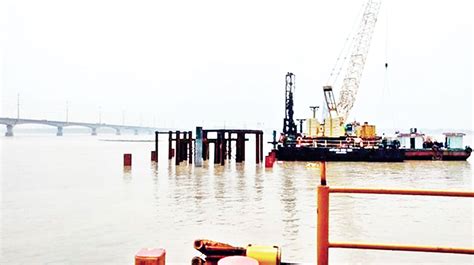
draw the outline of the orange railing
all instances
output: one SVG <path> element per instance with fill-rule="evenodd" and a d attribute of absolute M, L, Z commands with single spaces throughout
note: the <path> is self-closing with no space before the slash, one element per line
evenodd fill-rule
<path fill-rule="evenodd" d="M 329 242 L 329 197 L 330 193 L 352 193 L 373 194 L 396 195 L 438 196 L 459 197 L 467 197 L 474 198 L 474 192 L 466 191 L 423 190 L 387 189 L 353 188 L 331 188 L 326 185 L 326 162 L 321 162 L 320 171 L 321 169 L 321 185 L 318 186 L 317 203 L 318 208 L 317 225 L 317 259 L 318 265 L 327 265 L 329 256 L 329 248 L 341 248 L 364 249 L 381 250 L 404 251 L 429 252 L 461 254 L 467 254 L 474 255 L 474 249 L 470 248 L 456 248 L 450 247 L 428 246 L 400 245 L 394 245 L 366 243 L 340 242 Z"/>

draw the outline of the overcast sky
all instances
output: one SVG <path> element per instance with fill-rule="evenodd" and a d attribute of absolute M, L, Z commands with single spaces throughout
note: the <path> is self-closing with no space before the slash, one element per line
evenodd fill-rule
<path fill-rule="evenodd" d="M 281 130 L 284 107 L 284 76 L 289 71 L 296 74 L 296 117 L 310 117 L 309 105 L 323 105 L 322 87 L 326 81 L 364 0 L 308 1 L 111 1 L 36 1 L 2 0 L 0 15 L 2 32 L 1 67 L 1 116 L 16 117 L 16 97 L 20 93 L 21 117 L 30 118 L 64 120 L 67 100 L 69 104 L 69 121 L 97 122 L 100 108 L 103 122 L 121 124 L 124 112 L 126 123 L 163 126 L 190 128 L 197 125 L 220 124 L 251 127 L 258 123 Z M 393 0 L 383 2 L 355 105 L 350 118 L 373 123 L 380 127 L 407 129 L 411 127 L 472 129 L 472 67 L 473 57 L 471 1 Z M 389 65 L 387 73 L 384 66 L 386 59 Z"/>

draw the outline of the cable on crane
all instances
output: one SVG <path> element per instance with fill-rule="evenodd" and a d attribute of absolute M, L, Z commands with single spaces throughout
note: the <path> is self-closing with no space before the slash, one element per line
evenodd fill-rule
<path fill-rule="evenodd" d="M 385 65 L 384 83 L 384 87 L 382 95 L 383 102 L 384 100 L 385 89 L 387 92 L 388 102 L 392 101 L 391 100 L 391 96 L 389 82 L 389 73 L 388 64 L 389 60 L 388 55 L 388 50 L 389 28 L 389 18 L 388 13 L 389 7 L 388 9 L 387 3 L 385 7 L 386 14 L 385 21 L 386 25 L 385 36 L 385 62 L 384 67 Z M 392 118 L 392 126 L 396 131 L 396 123 L 397 125 L 395 118 L 394 109 L 390 107 L 388 107 L 388 109 L 390 113 L 389 114 Z M 383 105 L 386 106 L 386 104 Z"/>
<path fill-rule="evenodd" d="M 351 48 L 353 45 L 355 38 L 355 32 L 358 26 L 358 23 L 357 23 L 362 15 L 365 8 L 366 3 L 363 3 L 360 7 L 358 12 L 354 19 L 353 24 L 352 22 L 352 27 L 344 42 L 342 49 L 340 51 L 335 63 L 333 67 L 326 83 L 328 85 L 334 86 L 334 85 L 337 81 L 342 69 L 345 67 L 342 67 L 346 64 L 348 55 L 351 50 Z M 342 56 L 343 57 L 343 61 L 342 59 L 340 66 L 339 63 L 339 62 Z M 337 68 L 339 70 L 336 74 L 334 73 Z M 332 78 L 335 75 L 334 79 L 331 83 L 331 76 Z"/>

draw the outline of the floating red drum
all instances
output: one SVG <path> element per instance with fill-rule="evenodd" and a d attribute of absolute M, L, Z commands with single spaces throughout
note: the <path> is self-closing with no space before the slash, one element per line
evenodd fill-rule
<path fill-rule="evenodd" d="M 151 151 L 151 161 L 153 161 L 157 162 L 157 158 L 156 151 Z"/>
<path fill-rule="evenodd" d="M 273 167 L 274 159 L 271 155 L 269 155 L 265 157 L 265 167 L 267 168 L 271 168 Z"/>
<path fill-rule="evenodd" d="M 132 164 L 132 154 L 124 154 L 124 166 L 131 166 Z"/>
<path fill-rule="evenodd" d="M 220 265 L 259 265 L 259 262 L 255 259 L 249 257 L 243 256 L 228 256 L 230 257 L 226 257 L 219 260 L 217 264 Z"/>
<path fill-rule="evenodd" d="M 165 265 L 165 259 L 166 253 L 165 249 L 157 248 L 153 249 L 149 249 L 145 248 L 146 249 L 141 249 L 135 256 L 135 265 Z"/>
<path fill-rule="evenodd" d="M 273 150 L 269 153 L 269 156 L 271 156 L 274 162 L 276 159 L 276 152 L 277 151 Z"/>

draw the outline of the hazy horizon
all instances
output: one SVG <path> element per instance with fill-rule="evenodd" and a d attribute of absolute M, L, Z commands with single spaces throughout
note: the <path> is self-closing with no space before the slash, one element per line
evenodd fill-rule
<path fill-rule="evenodd" d="M 354 1 L 337 0 L 328 2 L 241 1 L 237 3 L 180 1 L 79 1 L 3 1 L 0 13 L 2 31 L 0 117 L 17 117 L 17 95 L 20 94 L 20 114 L 22 118 L 65 120 L 67 104 L 69 121 L 97 122 L 100 111 L 101 122 L 149 126 L 191 128 L 199 125 L 248 126 L 252 124 L 281 131 L 284 109 L 284 77 L 287 71 L 296 74 L 295 118 L 306 118 L 311 115 L 308 105 L 323 105 L 323 87 L 364 0 Z M 412 127 L 435 129 L 472 130 L 472 25 L 470 1 L 383 1 L 356 102 L 349 119 L 375 124 L 380 128 L 395 128 L 407 130 Z M 341 86 L 334 86 L 336 95 Z M 383 67 L 387 61 L 388 71 Z"/>

